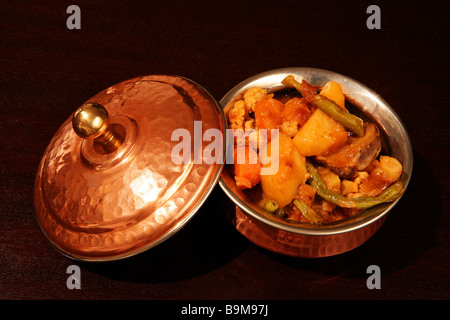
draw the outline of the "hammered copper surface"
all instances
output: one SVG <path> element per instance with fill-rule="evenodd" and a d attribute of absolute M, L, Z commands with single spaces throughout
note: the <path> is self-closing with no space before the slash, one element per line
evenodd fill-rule
<path fill-rule="evenodd" d="M 121 147 L 112 153 L 99 152 L 92 140 L 84 140 L 76 135 L 72 127 L 72 118 L 67 119 L 50 142 L 40 163 L 35 184 L 35 205 L 39 224 L 50 242 L 65 255 L 82 260 L 112 260 L 132 255 L 150 248 L 163 241 L 178 230 L 192 217 L 211 191 L 219 177 L 222 163 L 206 164 L 203 160 L 199 165 L 193 162 L 174 164 L 171 158 L 171 150 L 179 141 L 171 141 L 171 134 L 175 129 L 184 128 L 194 137 L 194 120 L 202 121 L 202 133 L 210 128 L 218 128 L 223 134 L 225 125 L 221 111 L 214 99 L 200 86 L 184 78 L 167 76 L 145 76 L 126 81 L 108 88 L 87 101 L 103 105 L 108 111 L 111 123 L 124 140 Z"/>
<path fill-rule="evenodd" d="M 274 228 L 244 213 L 240 208 L 236 206 L 236 211 L 233 223 L 238 231 L 253 243 L 261 247 L 276 253 L 294 257 L 311 258 L 317 258 L 330 256 L 340 254 L 356 248 L 365 242 L 380 228 L 386 218 L 384 217 L 378 220 L 361 228 L 348 232 L 337 234 L 316 236 L 294 233 L 279 229 Z"/>

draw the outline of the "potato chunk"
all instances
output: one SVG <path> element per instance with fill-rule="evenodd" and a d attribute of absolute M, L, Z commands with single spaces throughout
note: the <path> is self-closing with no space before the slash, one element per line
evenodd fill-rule
<path fill-rule="evenodd" d="M 402 173 L 402 166 L 400 162 L 396 159 L 392 157 L 386 156 L 380 156 L 379 166 L 374 169 L 367 178 L 362 180 L 359 191 L 365 195 L 372 196 L 377 196 L 391 184 L 399 179 Z"/>
<path fill-rule="evenodd" d="M 269 175 L 261 175 L 261 185 L 264 198 L 274 200 L 278 202 L 279 208 L 288 205 L 294 198 L 300 185 L 306 182 L 307 175 L 306 160 L 304 156 L 297 150 L 292 141 L 288 136 L 280 132 L 279 135 L 279 167 L 277 173 Z M 271 165 L 270 161 L 272 144 L 275 142 L 270 142 L 260 155 L 262 166 L 266 167 Z"/>
<path fill-rule="evenodd" d="M 348 133 L 344 127 L 319 109 L 316 109 L 308 120 L 300 129 L 293 139 L 295 145 L 302 155 L 307 156 L 312 156 L 321 155 L 327 152 L 335 150 L 346 143 Z"/>
<path fill-rule="evenodd" d="M 332 172 L 329 168 L 324 167 L 320 167 L 317 169 L 319 174 L 324 182 L 327 188 L 332 191 L 339 193 L 341 189 L 341 181 L 338 175 Z"/>
<path fill-rule="evenodd" d="M 334 81 L 330 81 L 324 86 L 320 92 L 320 94 L 335 102 L 336 104 L 345 109 L 345 97 L 341 88 L 340 84 Z"/>
<path fill-rule="evenodd" d="M 348 180 L 342 180 L 341 185 L 341 194 L 346 196 L 347 195 L 353 193 L 357 193 L 358 191 L 358 185 L 356 182 Z"/>
<path fill-rule="evenodd" d="M 399 179 L 402 173 L 402 168 L 403 170 L 402 164 L 395 158 L 387 156 L 380 156 L 380 165 L 379 167 L 383 174 L 383 178 L 391 183 Z"/>

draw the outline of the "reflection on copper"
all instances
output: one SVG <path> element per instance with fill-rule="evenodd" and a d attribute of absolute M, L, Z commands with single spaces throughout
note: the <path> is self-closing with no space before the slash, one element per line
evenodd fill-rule
<path fill-rule="evenodd" d="M 130 182 L 130 186 L 134 194 L 139 197 L 143 200 L 141 205 L 137 208 L 143 207 L 144 205 L 157 199 L 159 194 L 163 188 L 167 184 L 167 180 L 163 177 L 147 169 L 144 169 L 142 174 Z"/>
<path fill-rule="evenodd" d="M 210 164 L 194 163 L 175 165 L 171 160 L 171 150 L 177 142 L 171 141 L 171 132 L 181 127 L 193 133 L 195 119 L 202 122 L 203 130 L 215 128 L 225 132 L 225 124 L 220 108 L 212 97 L 203 89 L 191 81 L 180 77 L 162 76 L 147 76 L 137 78 L 112 86 L 93 97 L 86 102 L 102 105 L 109 114 L 110 127 L 116 128 L 121 144 L 113 150 L 101 151 L 95 141 L 79 137 L 73 130 L 71 118 L 67 119 L 52 139 L 41 160 L 35 183 L 35 204 L 38 221 L 44 233 L 53 245 L 64 254 L 72 258 L 89 261 L 115 260 L 139 253 L 152 247 L 165 240 L 177 231 L 195 214 L 218 180 L 223 162 Z"/>
<path fill-rule="evenodd" d="M 317 258 L 330 256 L 344 253 L 359 246 L 368 240 L 381 226 L 386 218 L 384 217 L 364 227 L 348 232 L 337 234 L 314 236 L 294 233 L 279 229 L 274 228 L 246 214 L 237 206 L 234 219 L 234 224 L 238 232 L 255 244 L 261 247 L 276 253 L 294 257 L 309 258 Z"/>

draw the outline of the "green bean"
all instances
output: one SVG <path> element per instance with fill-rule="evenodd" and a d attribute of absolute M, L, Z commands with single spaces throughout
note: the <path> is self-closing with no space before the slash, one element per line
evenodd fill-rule
<path fill-rule="evenodd" d="M 298 91 L 304 96 L 307 96 L 308 94 L 307 90 L 307 86 L 303 83 L 296 81 L 293 75 L 288 75 L 288 76 L 284 78 L 281 82 L 282 84 L 286 86 L 295 88 Z"/>
<path fill-rule="evenodd" d="M 274 200 L 265 199 L 261 201 L 260 206 L 265 210 L 268 212 L 272 213 L 276 211 L 279 207 L 278 202 Z"/>
<path fill-rule="evenodd" d="M 363 120 L 337 105 L 335 102 L 319 94 L 316 94 L 311 102 L 315 106 L 324 112 L 339 123 L 349 130 L 353 132 L 359 136 L 363 136 L 364 134 Z M 294 87 L 298 91 L 304 96 L 307 94 L 305 85 L 295 80 L 295 79 L 292 75 L 288 75 L 281 83 L 289 87 Z"/>
<path fill-rule="evenodd" d="M 385 202 L 392 202 L 399 198 L 404 192 L 404 188 L 401 181 L 397 181 L 377 196 L 373 197 L 367 196 L 363 196 L 350 199 L 336 192 L 329 190 L 320 176 L 316 168 L 307 160 L 307 169 L 310 175 L 310 181 L 311 185 L 322 198 L 341 207 L 348 208 L 366 209 Z"/>
<path fill-rule="evenodd" d="M 317 224 L 321 224 L 323 221 L 322 217 L 310 207 L 305 203 L 301 200 L 295 199 L 293 203 L 301 212 L 304 218 L 305 217 L 310 223 Z"/>
<path fill-rule="evenodd" d="M 333 101 L 319 94 L 314 97 L 312 104 L 327 114 L 339 123 L 349 130 L 353 132 L 360 137 L 364 135 L 364 131 L 363 120 L 356 116 L 350 113 L 346 110 L 340 107 Z"/>

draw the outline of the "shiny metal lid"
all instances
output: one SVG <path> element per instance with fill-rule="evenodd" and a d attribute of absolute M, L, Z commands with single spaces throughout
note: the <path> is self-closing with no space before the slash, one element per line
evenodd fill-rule
<path fill-rule="evenodd" d="M 144 251 L 166 240 L 190 220 L 206 199 L 218 181 L 223 165 L 225 154 L 225 141 L 220 141 L 221 150 L 215 150 L 215 161 L 202 161 L 203 152 L 211 146 L 211 137 L 204 139 L 204 134 L 210 129 L 219 130 L 221 139 L 225 139 L 226 124 L 221 107 L 205 89 L 191 80 L 175 76 L 154 75 L 136 78 L 114 85 L 91 98 L 63 123 L 47 147 L 39 166 L 35 183 L 35 207 L 39 225 L 50 242 L 63 254 L 74 259 L 86 261 L 105 261 L 121 259 Z M 190 155 L 187 149 L 180 150 L 180 142 L 191 146 Z M 180 162 L 180 155 L 188 158 Z M 174 132 L 182 133 L 174 136 Z"/>

